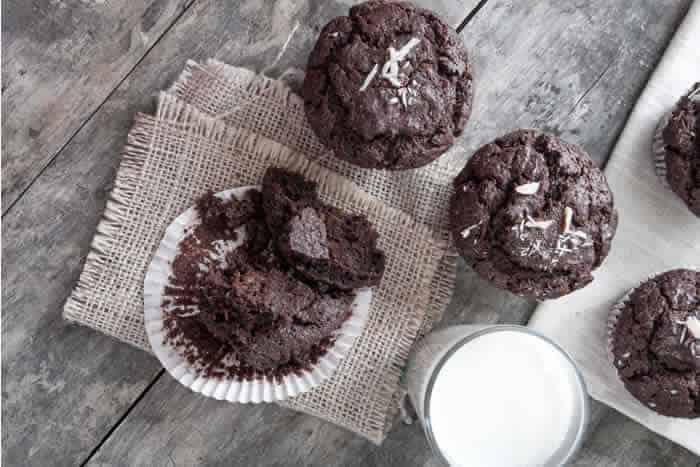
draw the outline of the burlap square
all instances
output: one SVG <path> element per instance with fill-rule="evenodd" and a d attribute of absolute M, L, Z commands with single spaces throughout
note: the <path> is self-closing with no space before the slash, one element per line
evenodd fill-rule
<path fill-rule="evenodd" d="M 387 253 L 387 269 L 381 285 L 376 289 L 367 328 L 333 377 L 314 390 L 290 401 L 286 405 L 343 426 L 377 443 L 384 439 L 392 418 L 400 374 L 411 346 L 419 333 L 427 311 L 435 306 L 432 287 L 448 246 L 431 228 L 361 190 L 351 181 L 322 167 L 281 144 L 243 129 L 230 127 L 223 121 L 212 118 L 170 95 L 160 94 L 156 116 L 139 115 L 131 132 L 113 190 L 78 284 L 65 306 L 64 316 L 149 351 L 143 324 L 143 279 L 152 255 L 169 223 L 207 189 L 220 190 L 231 187 L 258 183 L 268 166 L 284 166 L 300 172 L 319 183 L 319 194 L 325 201 L 349 211 L 366 214 L 380 232 L 380 247 Z"/>

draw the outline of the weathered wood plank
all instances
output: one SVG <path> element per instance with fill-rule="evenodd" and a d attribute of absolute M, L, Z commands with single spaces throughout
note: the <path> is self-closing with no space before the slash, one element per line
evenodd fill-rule
<path fill-rule="evenodd" d="M 2 271 L 3 289 L 3 460 L 14 465 L 75 465 L 81 463 L 160 370 L 158 364 L 152 357 L 89 330 L 63 324 L 60 314 L 63 303 L 74 285 L 106 201 L 118 163 L 118 155 L 135 112 L 152 110 L 152 94 L 170 84 L 188 58 L 205 59 L 211 56 L 233 63 L 262 68 L 273 60 L 296 20 L 301 25 L 289 49 L 273 74 L 291 66 L 302 67 L 318 28 L 332 17 L 347 11 L 347 3 L 325 2 L 258 1 L 232 2 L 222 0 L 196 3 L 136 69 L 78 133 L 2 220 L 4 238 Z M 27 113 L 57 120 L 80 121 L 78 109 L 46 106 L 43 96 Z M 452 24 L 459 24 L 475 1 L 440 0 L 441 11 Z M 23 147 L 18 131 L 8 131 L 5 140 L 15 149 Z M 308 424 L 318 423 L 313 418 L 290 414 Z M 53 133 L 42 144 L 53 145 L 58 137 Z M 13 48 L 9 46 L 4 59 L 12 61 Z M 97 40 L 110 42 L 112 37 L 100 35 Z M 33 71 L 48 80 L 46 71 Z M 25 83 L 16 93 L 27 92 Z M 109 70 L 103 70 L 101 77 L 107 79 Z M 7 92 L 11 93 L 14 85 L 10 80 Z M 93 69 L 82 69 L 85 74 L 95 73 Z M 12 16 L 13 5 L 5 9 Z M 341 429 L 338 434 L 350 439 Z"/>
<path fill-rule="evenodd" d="M 461 143 L 466 158 L 477 147 L 504 132 L 520 126 L 545 128 L 586 146 L 600 164 L 605 160 L 644 82 L 687 7 L 689 1 L 639 2 L 632 9 L 602 0 L 579 2 L 550 0 L 536 3 L 491 0 L 467 27 L 464 37 L 476 61 L 476 103 L 472 121 Z M 167 376 L 160 379 L 93 459 L 93 465 L 120 463 L 136 465 L 179 463 L 277 465 L 430 465 L 430 453 L 418 426 L 396 428 L 382 447 L 375 447 L 330 425 L 274 407 L 233 407 L 189 395 Z M 601 431 L 594 434 L 578 457 L 578 465 L 595 465 L 613 461 L 623 465 L 633 465 L 641 459 L 652 465 L 694 465 L 693 455 L 599 404 L 595 404 L 594 423 Z M 487 285 L 461 264 L 457 289 L 445 322 L 523 322 L 535 304 L 510 296 Z M 637 451 L 644 446 L 643 456 Z"/>
<path fill-rule="evenodd" d="M 58 0 L 35 2 L 20 0 L 3 1 L 4 16 L 2 23 L 2 103 L 3 117 L 2 189 L 3 211 L 14 202 L 51 159 L 175 20 L 192 0 Z"/>
<path fill-rule="evenodd" d="M 592 408 L 591 426 L 587 441 L 582 450 L 572 463 L 572 467 L 619 467 L 623 466 L 634 467 L 698 467 L 700 459 L 684 449 L 659 436 L 653 434 L 641 425 L 603 404 L 594 401 Z"/>
<path fill-rule="evenodd" d="M 432 458 L 427 443 L 416 426 L 399 426 L 382 446 L 378 447 L 333 425 L 275 406 L 247 406 L 224 404 L 191 395 L 188 390 L 173 382 L 151 391 L 129 416 L 135 423 L 128 423 L 128 430 L 118 429 L 107 445 L 88 465 L 168 466 L 173 465 L 295 466 L 360 467 L 379 465 L 403 466 L 424 465 Z M 158 420 L 157 427 L 147 421 Z"/>
<path fill-rule="evenodd" d="M 687 0 L 639 1 L 633 5 L 599 0 L 583 2 L 572 0 L 529 3 L 491 0 L 462 33 L 475 58 L 476 89 L 474 110 L 467 136 L 461 140 L 468 153 L 503 132 L 520 127 L 534 127 L 547 130 L 584 146 L 598 163 L 603 164 L 625 122 L 626 117 L 672 34 L 691 2 Z"/>
<path fill-rule="evenodd" d="M 149 393 L 130 415 L 128 425 L 118 430 L 105 446 L 88 465 L 170 466 L 176 465 L 307 466 L 342 467 L 407 466 L 439 467 L 435 462 L 419 426 L 399 424 L 382 446 L 377 447 L 337 427 L 291 411 L 272 406 L 247 407 L 223 404 L 202 398 L 197 398 L 173 381 L 171 385 L 159 386 Z M 580 467 L 629 466 L 695 467 L 698 459 L 662 438 L 649 436 L 649 432 L 642 426 L 597 402 L 593 407 L 591 438 L 572 464 Z M 617 434 L 618 430 L 626 433 L 623 440 Z"/>

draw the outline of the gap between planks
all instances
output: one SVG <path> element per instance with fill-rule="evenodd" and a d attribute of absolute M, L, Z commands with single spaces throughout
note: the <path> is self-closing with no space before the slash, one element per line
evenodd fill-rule
<path fill-rule="evenodd" d="M 131 412 L 146 395 L 165 372 L 165 369 L 161 368 L 157 374 L 134 400 L 128 408 L 124 412 L 117 421 L 100 440 L 90 452 L 85 459 L 85 460 L 80 463 L 80 467 L 85 467 L 87 464 L 94 456 L 111 436 L 112 434 L 128 416 Z"/>

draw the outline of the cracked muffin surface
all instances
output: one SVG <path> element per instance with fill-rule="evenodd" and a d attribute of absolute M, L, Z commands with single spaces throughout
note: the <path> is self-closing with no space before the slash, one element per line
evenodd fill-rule
<path fill-rule="evenodd" d="M 458 251 L 480 275 L 495 285 L 519 295 L 539 299 L 557 298 L 585 286 L 593 280 L 592 271 L 600 265 L 608 254 L 617 226 L 617 213 L 614 206 L 612 193 L 603 174 L 583 149 L 553 136 L 533 130 L 518 130 L 495 140 L 477 151 L 454 181 L 455 191 L 451 199 L 450 216 L 451 229 Z"/>
<path fill-rule="evenodd" d="M 364 3 L 351 8 L 348 16 L 335 18 L 324 27 L 308 60 L 303 92 L 306 114 L 311 126 L 321 141 L 334 152 L 336 157 L 365 168 L 400 170 L 420 167 L 433 161 L 448 149 L 463 130 L 470 113 L 472 97 L 472 78 L 467 53 L 455 32 L 433 13 L 407 3 L 378 0 Z"/>

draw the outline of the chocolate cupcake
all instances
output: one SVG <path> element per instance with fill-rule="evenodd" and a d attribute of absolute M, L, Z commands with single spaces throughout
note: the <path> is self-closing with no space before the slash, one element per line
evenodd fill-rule
<path fill-rule="evenodd" d="M 321 290 L 295 276 L 294 271 L 276 255 L 264 217 L 261 198 L 257 192 L 250 192 L 244 200 L 223 200 L 210 193 L 199 199 L 196 205 L 201 224 L 180 242 L 180 251 L 174 261 L 169 285 L 166 289 L 167 315 L 165 320 L 168 341 L 182 348 L 189 363 L 201 369 L 203 375 L 251 379 L 265 377 L 273 379 L 312 368 L 333 342 L 336 332 L 349 317 L 354 296 L 351 292 Z M 242 244 L 234 248 L 225 245 L 238 239 L 237 229 L 245 225 L 251 227 Z"/>
<path fill-rule="evenodd" d="M 351 7 L 349 16 L 335 18 L 324 27 L 308 61 L 303 91 L 306 114 L 311 126 L 322 142 L 334 151 L 336 157 L 364 168 L 399 170 L 421 167 L 436 159 L 452 145 L 456 136 L 462 132 L 471 111 L 472 93 L 472 78 L 467 53 L 455 32 L 433 13 L 404 2 L 377 0 Z"/>
<path fill-rule="evenodd" d="M 654 147 L 657 173 L 665 184 L 683 201 L 693 214 L 700 217 L 700 82 L 694 85 L 688 93 L 680 99 L 673 111 L 662 119 L 655 136 Z"/>
<path fill-rule="evenodd" d="M 557 298 L 585 286 L 593 280 L 592 271 L 600 265 L 608 254 L 617 225 L 617 214 L 613 204 L 613 196 L 603 174 L 582 148 L 536 130 L 518 130 L 495 140 L 479 149 L 454 181 L 455 192 L 452 196 L 450 210 L 451 229 L 457 248 L 466 261 L 483 277 L 495 285 L 519 295 L 539 299 Z"/>
<path fill-rule="evenodd" d="M 654 276 L 631 291 L 613 308 L 609 320 L 609 350 L 618 374 L 628 391 L 643 404 L 659 414 L 675 417 L 690 418 L 700 418 L 700 272 L 686 269 L 677 269 Z"/>

